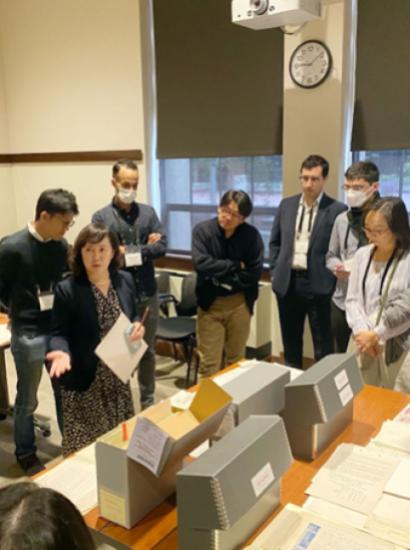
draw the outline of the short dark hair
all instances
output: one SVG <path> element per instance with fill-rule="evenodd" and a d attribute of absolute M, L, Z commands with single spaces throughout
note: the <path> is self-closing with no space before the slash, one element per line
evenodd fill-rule
<path fill-rule="evenodd" d="M 112 171 L 112 175 L 114 179 L 116 178 L 118 174 L 122 167 L 124 167 L 128 169 L 133 170 L 138 172 L 138 167 L 136 163 L 133 160 L 129 159 L 119 159 L 113 166 Z"/>
<path fill-rule="evenodd" d="M 69 214 L 78 215 L 79 211 L 74 194 L 63 189 L 50 189 L 42 192 L 39 197 L 36 205 L 35 220 L 39 220 L 41 212 L 45 211 L 50 214 Z"/>
<path fill-rule="evenodd" d="M 84 227 L 77 236 L 70 254 L 70 266 L 74 275 L 79 276 L 85 274 L 85 269 L 82 258 L 81 251 L 84 246 L 89 243 L 96 244 L 102 241 L 106 237 L 108 237 L 114 252 L 109 268 L 112 273 L 118 270 L 121 264 L 121 256 L 119 246 L 120 244 L 117 235 L 102 223 L 91 223 Z"/>
<path fill-rule="evenodd" d="M 372 184 L 379 181 L 380 176 L 378 167 L 373 162 L 367 161 L 360 161 L 355 163 L 354 163 L 346 170 L 345 174 L 345 178 L 349 181 L 358 179 L 362 179 L 371 185 Z"/>
<path fill-rule="evenodd" d="M 233 201 L 237 204 L 239 213 L 245 218 L 251 214 L 253 207 L 252 202 L 248 194 L 241 190 L 237 190 L 231 189 L 224 193 L 220 200 L 220 207 L 227 206 Z"/>
<path fill-rule="evenodd" d="M 19 549 L 34 550 L 95 550 L 96 546 L 80 512 L 71 501 L 61 494 L 51 489 L 39 487 L 30 481 L 6 486 L 0 489 L 0 549 L 5 550 L 15 550 Z"/>
<path fill-rule="evenodd" d="M 408 213 L 404 202 L 400 198 L 394 197 L 384 197 L 373 204 L 369 207 L 366 213 L 366 218 L 372 212 L 378 211 L 383 215 L 390 230 L 395 235 L 398 246 L 401 250 L 408 250 L 410 247 L 410 229 Z"/>
<path fill-rule="evenodd" d="M 315 155 L 310 155 L 304 159 L 301 165 L 300 172 L 304 169 L 311 169 L 320 166 L 322 170 L 322 175 L 325 179 L 328 175 L 329 171 L 329 162 L 323 157 L 319 155 L 313 154 Z"/>

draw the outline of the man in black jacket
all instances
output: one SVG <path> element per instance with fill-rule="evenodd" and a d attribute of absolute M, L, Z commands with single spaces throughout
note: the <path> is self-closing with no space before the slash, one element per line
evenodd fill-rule
<path fill-rule="evenodd" d="M 138 379 L 139 383 L 141 408 L 143 409 L 153 404 L 155 391 L 155 337 L 158 320 L 159 309 L 158 296 L 154 270 L 153 260 L 166 255 L 167 240 L 164 229 L 154 209 L 148 205 L 135 202 L 139 178 L 138 167 L 132 160 L 124 159 L 117 162 L 113 167 L 112 184 L 115 190 L 115 196 L 110 204 L 93 214 L 92 221 L 102 223 L 109 227 L 118 236 L 124 256 L 125 269 L 131 273 L 135 281 L 137 290 L 137 312 L 141 318 L 146 308 L 149 307 L 149 314 L 145 323 L 145 338 L 148 348 L 141 361 L 138 368 Z"/>
<path fill-rule="evenodd" d="M 46 348 L 46 338 L 50 331 L 51 313 L 54 298 L 53 289 L 67 268 L 67 243 L 63 238 L 64 234 L 74 222 L 73 217 L 79 213 L 76 200 L 73 194 L 62 189 L 46 190 L 40 195 L 36 207 L 35 220 L 24 229 L 8 237 L 0 247 L 0 301 L 8 307 L 11 320 L 11 348 L 17 372 L 17 390 L 14 409 L 14 431 L 17 461 L 26 473 L 33 474 L 40 470 L 42 466 L 36 454 L 33 414 L 37 406 L 37 392 L 42 373 Z M 56 395 L 57 418 L 62 429 L 62 420 L 58 392 Z"/>
<path fill-rule="evenodd" d="M 318 155 L 311 155 L 302 162 L 299 177 L 302 187 L 302 193 L 282 200 L 274 220 L 270 240 L 270 264 L 273 290 L 277 297 L 285 361 L 287 365 L 302 369 L 303 355 L 303 332 L 306 315 L 308 316 L 314 345 L 314 353 L 316 361 L 333 351 L 333 341 L 331 329 L 330 306 L 336 279 L 326 267 L 326 255 L 333 224 L 339 213 L 346 209 L 345 205 L 326 195 L 323 191 L 328 175 L 329 165 L 325 158 Z"/>
<path fill-rule="evenodd" d="M 252 212 L 252 204 L 248 195 L 243 191 L 229 190 L 222 196 L 216 218 L 199 223 L 193 230 L 192 245 L 192 258 L 197 274 L 198 323 L 197 321 L 198 349 L 200 356 L 200 373 L 203 377 L 212 375 L 225 364 L 233 364 L 244 357 L 254 303 L 258 295 L 258 282 L 262 273 L 264 250 L 262 238 L 256 228 L 244 221 Z"/>

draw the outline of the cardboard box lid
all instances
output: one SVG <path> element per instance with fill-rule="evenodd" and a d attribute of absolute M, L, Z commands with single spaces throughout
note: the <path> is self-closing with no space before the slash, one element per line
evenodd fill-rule
<path fill-rule="evenodd" d="M 210 438 L 218 427 L 232 399 L 225 391 L 209 379 L 204 379 L 200 384 L 196 395 L 189 409 L 184 411 L 172 412 L 170 399 L 156 405 L 145 410 L 142 414 L 137 416 L 137 421 L 128 447 L 127 456 L 146 467 L 156 475 L 160 475 L 164 468 L 174 462 L 181 459 L 206 439 Z"/>
<path fill-rule="evenodd" d="M 227 529 L 240 519 L 274 483 L 278 481 L 291 464 L 293 459 L 283 421 L 278 415 L 256 415 L 250 417 L 224 437 L 196 460 L 181 470 L 177 475 L 177 492 L 178 514 L 184 518 L 184 523 L 195 529 Z"/>
<path fill-rule="evenodd" d="M 363 386 L 363 381 L 355 353 L 330 354 L 319 361 L 297 378 L 285 386 L 285 409 L 284 413 L 287 422 L 290 421 L 305 425 L 327 422 L 332 419 L 359 393 Z"/>

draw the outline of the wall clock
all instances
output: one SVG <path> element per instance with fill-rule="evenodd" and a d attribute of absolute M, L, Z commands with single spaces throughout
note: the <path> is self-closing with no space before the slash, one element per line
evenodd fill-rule
<path fill-rule="evenodd" d="M 289 73 L 294 83 L 299 86 L 305 88 L 313 88 L 318 86 L 326 80 L 330 73 L 332 66 L 332 57 L 329 48 L 323 43 L 317 40 L 308 40 L 299 45 L 294 51 L 290 59 L 289 66 Z"/>

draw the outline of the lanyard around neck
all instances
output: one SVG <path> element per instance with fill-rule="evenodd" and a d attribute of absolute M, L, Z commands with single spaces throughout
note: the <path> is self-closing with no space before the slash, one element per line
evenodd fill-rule
<path fill-rule="evenodd" d="M 302 210 L 299 222 L 297 233 L 298 237 L 300 235 L 302 231 L 305 213 L 305 206 L 302 202 Z M 308 228 L 308 235 L 310 235 L 312 227 L 313 214 L 314 206 L 310 209 L 309 215 Z"/>
<path fill-rule="evenodd" d="M 390 286 L 390 283 L 396 268 L 399 260 L 402 254 L 397 255 L 397 248 L 395 248 L 392 253 L 388 261 L 385 269 L 382 276 L 379 291 L 379 295 L 381 296 L 383 289 L 383 287 L 386 277 L 395 257 L 396 259 L 395 265 L 393 270 L 389 279 L 388 286 Z M 366 292 L 366 282 L 371 264 L 376 251 L 376 247 L 374 247 L 370 256 L 367 264 L 362 282 L 362 287 L 363 299 L 365 302 Z"/>

